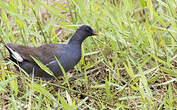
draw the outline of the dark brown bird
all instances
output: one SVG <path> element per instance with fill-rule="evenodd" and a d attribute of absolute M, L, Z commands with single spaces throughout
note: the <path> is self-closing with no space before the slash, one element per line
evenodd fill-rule
<path fill-rule="evenodd" d="M 40 61 L 53 72 L 56 77 L 60 75 L 63 75 L 62 71 L 57 61 L 57 59 L 58 60 L 66 72 L 71 69 L 80 61 L 81 57 L 81 45 L 84 40 L 89 36 L 91 36 L 96 35 L 96 31 L 95 31 L 90 27 L 86 25 L 83 25 L 79 27 L 75 33 L 71 38 L 68 43 L 69 44 L 46 44 L 35 48 L 33 47 L 24 46 L 10 43 L 6 44 L 5 46 L 8 50 L 10 54 L 10 60 L 11 60 L 17 64 L 24 70 L 29 74 L 30 74 L 33 72 L 34 72 L 34 76 L 41 77 L 44 79 L 52 78 L 53 77 L 40 68 L 32 58 L 31 56 L 32 56 Z M 16 65 L 17 70 L 19 70 L 19 69 Z"/>

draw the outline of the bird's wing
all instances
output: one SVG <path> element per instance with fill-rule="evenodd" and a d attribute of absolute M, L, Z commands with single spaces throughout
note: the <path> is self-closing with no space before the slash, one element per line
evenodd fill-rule
<path fill-rule="evenodd" d="M 55 55 L 55 51 L 59 51 L 57 55 L 58 57 L 64 54 L 66 52 L 62 50 L 64 49 L 59 49 L 61 48 L 60 45 L 48 44 L 38 47 L 37 48 L 25 46 L 9 43 L 5 45 L 5 46 L 8 50 L 10 53 L 11 57 L 13 57 L 16 61 L 21 62 L 24 60 L 31 62 L 34 62 L 31 56 L 33 56 L 33 57 L 38 59 L 39 60 L 44 64 L 47 64 L 55 59 L 54 57 Z"/>
<path fill-rule="evenodd" d="M 46 63 L 46 67 L 50 68 L 50 69 L 55 75 L 56 76 L 63 75 L 63 72 L 61 68 L 62 67 L 66 73 L 69 69 L 73 68 L 73 67 L 75 64 L 74 65 L 71 57 L 69 57 L 70 55 L 68 51 L 67 53 L 66 53 L 62 55 L 61 54 L 59 58 L 57 55 L 56 58 L 48 63 L 47 65 Z"/>

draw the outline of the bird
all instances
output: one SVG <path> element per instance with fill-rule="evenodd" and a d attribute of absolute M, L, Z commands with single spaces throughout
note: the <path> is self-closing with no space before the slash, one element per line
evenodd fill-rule
<path fill-rule="evenodd" d="M 62 66 L 65 72 L 69 71 L 71 69 L 80 61 L 82 52 L 81 51 L 81 46 L 84 40 L 89 36 L 93 36 L 99 34 L 89 26 L 87 25 L 83 25 L 79 27 L 73 35 L 67 44 L 47 44 L 37 47 L 32 47 L 26 46 L 10 43 L 5 44 L 5 46 L 10 54 L 9 59 L 15 63 L 17 63 L 13 66 L 19 71 L 20 70 L 19 67 L 23 69 L 26 73 L 30 74 L 34 74 L 35 77 L 40 77 L 43 79 L 48 79 L 56 77 L 61 76 L 64 74 L 61 68 L 61 66 Z M 51 70 L 54 76 L 52 76 L 42 69 L 40 67 L 33 58 L 37 59 L 42 63 L 48 68 Z M 60 67 L 59 62 L 61 65 Z"/>

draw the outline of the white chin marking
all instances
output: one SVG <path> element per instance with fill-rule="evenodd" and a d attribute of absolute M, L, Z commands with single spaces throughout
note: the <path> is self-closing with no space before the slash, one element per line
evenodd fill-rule
<path fill-rule="evenodd" d="M 23 59 L 19 53 L 13 50 L 9 47 L 8 47 L 11 52 L 13 58 L 19 62 L 23 62 Z"/>

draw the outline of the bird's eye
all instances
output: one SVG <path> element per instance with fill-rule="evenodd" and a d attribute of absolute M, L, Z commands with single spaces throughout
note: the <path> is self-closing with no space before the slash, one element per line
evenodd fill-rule
<path fill-rule="evenodd" d="M 88 27 L 85 29 L 88 31 L 92 30 Z"/>

